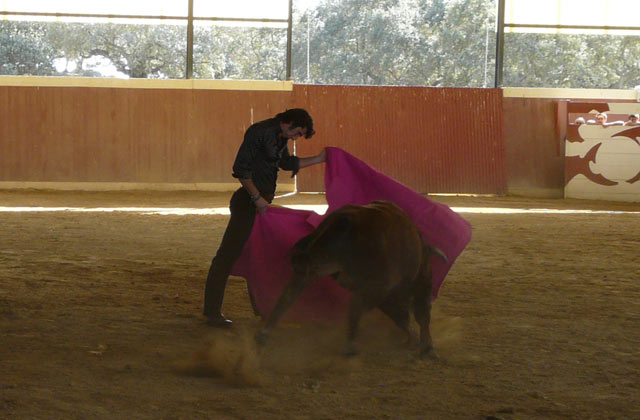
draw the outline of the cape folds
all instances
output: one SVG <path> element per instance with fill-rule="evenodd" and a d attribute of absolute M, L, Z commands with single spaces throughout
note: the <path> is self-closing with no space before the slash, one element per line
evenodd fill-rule
<path fill-rule="evenodd" d="M 365 205 L 374 200 L 386 200 L 394 203 L 404 210 L 420 229 L 426 242 L 442 250 L 448 256 L 448 262 L 432 256 L 433 284 L 433 300 L 437 297 L 440 288 L 450 268 L 471 239 L 471 228 L 468 222 L 445 205 L 434 202 L 374 169 L 362 161 L 339 148 L 329 147 L 326 151 L 325 184 L 328 207 L 326 215 L 346 204 Z M 245 278 L 260 315 L 267 316 L 274 306 L 285 284 L 290 280 L 292 273 L 288 252 L 297 240 L 313 231 L 325 216 L 309 211 L 270 206 L 265 213 L 256 217 L 252 232 L 241 256 L 234 266 L 232 274 Z M 317 280 L 303 293 L 285 315 L 286 320 L 323 322 L 339 320 L 346 316 L 350 293 L 341 287 L 330 276 Z"/>

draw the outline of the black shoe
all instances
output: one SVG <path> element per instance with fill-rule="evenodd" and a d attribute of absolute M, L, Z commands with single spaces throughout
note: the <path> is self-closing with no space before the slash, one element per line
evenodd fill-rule
<path fill-rule="evenodd" d="M 232 321 L 226 318 L 220 313 L 212 315 L 208 315 L 206 323 L 210 326 L 217 328 L 221 328 L 226 329 L 231 328 L 232 324 Z"/>

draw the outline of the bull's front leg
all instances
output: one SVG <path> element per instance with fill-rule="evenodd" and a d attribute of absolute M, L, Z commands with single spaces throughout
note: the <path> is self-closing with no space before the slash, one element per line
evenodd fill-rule
<path fill-rule="evenodd" d="M 429 273 L 420 279 L 416 286 L 414 298 L 414 315 L 420 327 L 420 357 L 436 357 L 434 350 L 432 338 L 430 332 L 431 310 L 431 296 L 432 292 L 431 281 L 431 274 Z"/>
<path fill-rule="evenodd" d="M 426 302 L 420 303 L 416 302 L 415 311 L 416 320 L 417 320 L 420 326 L 420 357 L 436 357 L 434 350 L 432 338 L 430 333 L 431 303 L 428 299 Z"/>
<path fill-rule="evenodd" d="M 282 316 L 295 301 L 300 294 L 304 291 L 313 280 L 313 278 L 299 274 L 295 274 L 291 281 L 287 284 L 268 317 L 264 327 L 256 333 L 255 338 L 258 344 L 264 344 L 268 339 L 271 330 L 277 323 Z"/>
<path fill-rule="evenodd" d="M 354 294 L 351 299 L 348 314 L 348 322 L 347 341 L 346 356 L 354 356 L 358 354 L 358 350 L 355 344 L 355 338 L 358 332 L 359 322 L 364 311 L 368 309 L 370 305 L 366 305 L 366 301 L 361 295 Z"/>

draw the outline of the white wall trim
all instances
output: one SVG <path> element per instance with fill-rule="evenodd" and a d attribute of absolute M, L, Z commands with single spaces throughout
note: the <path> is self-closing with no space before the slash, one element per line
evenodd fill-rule
<path fill-rule="evenodd" d="M 128 79 L 106 78 L 26 76 L 0 76 L 0 86 L 48 87 L 88 87 L 111 88 L 146 89 L 181 89 L 204 90 L 238 90 L 293 91 L 293 81 L 242 80 L 214 80 L 192 79 Z"/>
<path fill-rule="evenodd" d="M 573 89 L 549 88 L 532 88 L 510 87 L 505 87 L 503 90 L 503 97 L 516 98 L 540 98 L 563 99 L 595 99 L 636 100 L 636 91 L 633 89 Z"/>
<path fill-rule="evenodd" d="M 230 183 L 148 183 L 126 182 L 26 182 L 0 181 L 0 190 L 20 190 L 24 189 L 43 190 L 78 191 L 133 191 L 137 190 L 158 191 L 200 191 L 223 192 L 234 191 L 241 186 L 238 182 Z M 295 192 L 295 184 L 288 184 L 278 183 L 277 193 Z"/>

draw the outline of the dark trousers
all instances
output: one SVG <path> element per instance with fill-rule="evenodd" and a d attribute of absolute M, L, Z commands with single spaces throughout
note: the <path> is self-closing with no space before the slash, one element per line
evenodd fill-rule
<path fill-rule="evenodd" d="M 244 188 L 239 188 L 232 196 L 230 202 L 230 210 L 231 216 L 219 248 L 211 264 L 206 281 L 203 312 L 205 316 L 220 314 L 222 306 L 227 280 L 233 266 L 241 254 L 245 244 L 251 233 L 256 215 L 256 207 L 251 203 L 250 196 Z"/>

